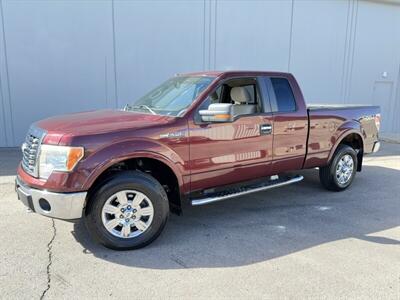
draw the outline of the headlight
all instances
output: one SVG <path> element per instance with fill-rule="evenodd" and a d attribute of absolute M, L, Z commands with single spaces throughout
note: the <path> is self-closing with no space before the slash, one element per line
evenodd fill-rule
<path fill-rule="evenodd" d="M 53 171 L 70 172 L 82 158 L 84 154 L 84 149 L 81 147 L 70 147 L 66 146 L 46 145 L 41 145 L 40 149 L 39 168 L 39 177 L 43 179 L 47 179 Z"/>

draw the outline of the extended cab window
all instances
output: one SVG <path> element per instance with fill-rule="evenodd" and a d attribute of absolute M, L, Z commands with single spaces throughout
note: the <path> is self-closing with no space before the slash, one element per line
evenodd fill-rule
<path fill-rule="evenodd" d="M 276 97 L 277 107 L 277 111 L 280 112 L 292 112 L 296 110 L 296 104 L 294 96 L 290 85 L 287 79 L 283 78 L 270 78 L 274 91 Z"/>

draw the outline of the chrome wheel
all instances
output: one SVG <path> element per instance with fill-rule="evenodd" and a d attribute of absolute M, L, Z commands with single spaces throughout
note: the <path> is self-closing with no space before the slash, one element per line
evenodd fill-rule
<path fill-rule="evenodd" d="M 353 173 L 354 165 L 354 161 L 351 155 L 347 154 L 346 153 L 339 161 L 336 167 L 336 177 L 337 181 L 340 185 L 344 185 L 348 183 L 352 177 Z"/>
<path fill-rule="evenodd" d="M 120 238 L 131 238 L 139 236 L 147 230 L 151 224 L 154 214 L 154 209 L 152 203 L 145 194 L 135 190 L 124 190 L 116 193 L 107 199 L 102 209 L 102 222 L 107 231 L 113 235 Z"/>

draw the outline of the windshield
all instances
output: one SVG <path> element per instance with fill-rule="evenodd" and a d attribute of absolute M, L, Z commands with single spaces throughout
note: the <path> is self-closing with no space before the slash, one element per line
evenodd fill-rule
<path fill-rule="evenodd" d="M 200 93 L 206 89 L 214 79 L 214 77 L 196 76 L 177 76 L 168 80 L 145 95 L 132 103 L 125 106 L 125 110 L 133 111 L 137 111 L 154 114 L 177 116 L 181 116 L 197 97 Z"/>

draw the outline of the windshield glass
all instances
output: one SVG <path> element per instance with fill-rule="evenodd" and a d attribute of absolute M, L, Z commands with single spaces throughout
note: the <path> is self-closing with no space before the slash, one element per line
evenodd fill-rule
<path fill-rule="evenodd" d="M 134 111 L 138 111 L 146 113 L 176 116 L 181 116 L 197 97 L 200 93 L 206 89 L 214 79 L 214 77 L 196 76 L 177 76 L 168 80 L 145 95 L 132 103 L 125 106 L 125 110 Z"/>

